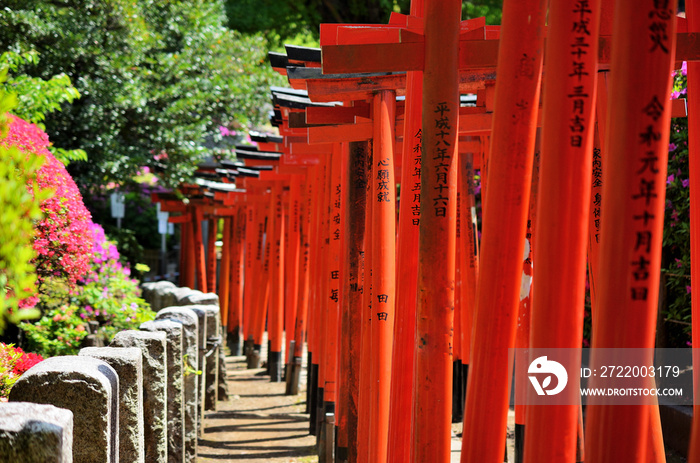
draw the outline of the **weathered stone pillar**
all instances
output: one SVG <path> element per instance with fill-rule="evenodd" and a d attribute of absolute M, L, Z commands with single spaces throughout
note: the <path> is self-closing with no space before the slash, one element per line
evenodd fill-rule
<path fill-rule="evenodd" d="M 169 281 L 158 281 L 160 282 L 149 283 L 145 283 L 142 285 L 143 291 L 143 298 L 150 303 L 153 311 L 157 311 L 164 307 L 163 300 L 165 294 L 170 292 L 176 288 L 176 285 Z"/>
<path fill-rule="evenodd" d="M 199 319 L 197 314 L 188 308 L 182 307 L 168 307 L 158 312 L 155 320 L 171 320 L 182 323 L 184 334 L 183 340 L 184 378 L 185 428 L 185 453 L 187 462 L 194 462 L 197 451 L 197 437 L 198 409 L 197 411 L 199 377 L 196 373 L 198 364 L 199 334 Z"/>
<path fill-rule="evenodd" d="M 167 463 L 167 398 L 167 363 L 166 332 L 155 332 L 128 330 L 116 334 L 110 346 L 117 347 L 133 347 L 141 349 L 143 361 L 143 397 L 145 460 L 149 463 Z"/>
<path fill-rule="evenodd" d="M 219 359 L 218 374 L 218 384 L 217 397 L 219 401 L 227 401 L 228 399 L 227 377 L 226 366 L 226 359 L 224 350 L 222 345 L 219 349 L 218 355 Z M 222 341 L 223 343 L 223 336 Z"/>
<path fill-rule="evenodd" d="M 13 402 L 29 402 L 52 405 L 70 410 L 73 414 L 73 463 L 117 463 L 119 459 L 119 379 L 115 370 L 107 362 L 91 357 L 63 356 L 49 358 L 32 367 L 17 381 L 11 390 L 9 400 Z"/>
<path fill-rule="evenodd" d="M 16 463 L 69 463 L 73 461 L 72 451 L 73 435 L 73 413 L 69 410 L 55 407 L 51 405 L 47 405 L 22 402 L 0 403 L 0 461 Z"/>
<path fill-rule="evenodd" d="M 193 290 L 187 287 L 172 287 L 164 289 L 161 301 L 161 305 L 159 306 L 159 310 L 169 307 L 184 305 L 178 302 L 191 293 Z"/>
<path fill-rule="evenodd" d="M 101 347 L 86 347 L 79 352 L 80 357 L 93 357 L 104 361 L 114 368 L 119 377 L 119 462 L 124 463 L 145 463 L 144 446 L 143 385 L 142 366 L 143 362 L 141 348 Z"/>
<path fill-rule="evenodd" d="M 219 305 L 219 298 L 217 294 L 213 293 L 204 293 L 197 290 L 193 290 L 181 298 L 177 301 L 179 306 L 198 305 Z"/>
<path fill-rule="evenodd" d="M 204 414 L 204 398 L 207 379 L 206 381 L 207 360 L 205 357 L 207 341 L 207 315 L 206 306 L 192 305 L 182 306 L 189 309 L 197 315 L 198 319 L 198 339 L 197 362 L 197 370 L 201 372 L 197 379 L 197 400 L 198 414 L 199 418 L 197 422 L 197 431 L 201 434 L 201 421 Z"/>
<path fill-rule="evenodd" d="M 170 320 L 159 320 L 144 323 L 140 326 L 141 330 L 148 332 L 165 332 L 167 339 L 167 368 L 167 403 L 168 463 L 183 463 L 185 459 L 185 438 L 184 429 L 185 417 L 183 371 L 183 323 Z"/>
<path fill-rule="evenodd" d="M 205 377 L 204 400 L 204 410 L 216 410 L 217 398 L 217 393 L 219 378 L 219 357 L 218 353 L 221 349 L 220 309 L 218 305 L 203 305 L 206 312 L 206 320 L 207 326 L 206 333 L 207 339 L 205 357 L 205 366 L 206 370 L 203 373 Z"/>

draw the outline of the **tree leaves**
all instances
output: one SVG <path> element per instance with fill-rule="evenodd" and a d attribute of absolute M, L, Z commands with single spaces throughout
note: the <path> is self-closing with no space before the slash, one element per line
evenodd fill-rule
<path fill-rule="evenodd" d="M 204 140 L 217 139 L 219 125 L 252 128 L 266 123 L 269 109 L 269 85 L 282 85 L 283 79 L 271 70 L 266 59 L 267 43 L 261 35 L 250 37 L 227 29 L 222 0 L 131 1 L 127 0 L 66 0 L 59 3 L 47 0 L 7 1 L 7 8 L 0 10 L 0 50 L 36 51 L 42 59 L 37 66 L 21 65 L 18 69 L 29 77 L 47 79 L 63 73 L 70 79 L 81 96 L 70 105 L 63 104 L 63 112 L 47 114 L 44 124 L 54 144 L 67 152 L 81 148 L 91 161 L 80 162 L 83 153 L 77 152 L 63 158 L 74 159 L 69 169 L 81 188 L 115 181 L 125 183 L 143 165 L 155 167 L 154 153 L 167 152 L 170 160 L 161 174 L 165 185 L 175 185 L 186 179 L 209 150 Z"/>

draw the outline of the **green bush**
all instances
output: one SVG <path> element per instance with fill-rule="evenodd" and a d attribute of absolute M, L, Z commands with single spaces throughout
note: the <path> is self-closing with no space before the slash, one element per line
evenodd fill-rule
<path fill-rule="evenodd" d="M 78 353 L 83 340 L 88 334 L 85 321 L 78 316 L 78 307 L 71 305 L 63 305 L 57 308 L 47 311 L 43 317 L 36 324 L 24 323 L 20 325 L 25 333 L 27 342 L 27 349 L 47 357 L 62 355 L 74 355 Z"/>
<path fill-rule="evenodd" d="M 94 238 L 92 267 L 90 272 L 73 288 L 63 279 L 53 279 L 43 287 L 38 305 L 44 309 L 45 314 L 37 324 L 25 323 L 19 325 L 24 332 L 28 348 L 45 356 L 76 354 L 88 334 L 94 334 L 105 343 L 109 343 L 118 331 L 129 329 L 138 329 L 141 323 L 151 320 L 156 316 L 148 304 L 141 298 L 137 280 L 130 278 L 130 270 L 119 262 L 119 254 L 114 244 L 106 239 L 103 228 L 93 223 L 92 228 Z"/>
<path fill-rule="evenodd" d="M 43 163 L 43 158 L 32 153 L 24 153 L 13 146 L 7 147 L 0 144 L 0 311 L 0 334 L 4 330 L 7 319 L 16 324 L 20 320 L 39 316 L 38 311 L 27 308 L 32 305 L 31 298 L 36 290 L 36 277 L 35 266 L 32 262 L 36 255 L 33 245 L 34 230 L 32 225 L 43 216 L 39 204 L 51 196 L 51 191 L 40 189 L 37 185 L 37 174 Z M 7 136 L 10 124 L 7 112 L 14 107 L 17 98 L 13 95 L 5 93 L 0 88 L 0 141 Z M 0 70 L 0 84 L 6 79 L 4 73 Z"/>

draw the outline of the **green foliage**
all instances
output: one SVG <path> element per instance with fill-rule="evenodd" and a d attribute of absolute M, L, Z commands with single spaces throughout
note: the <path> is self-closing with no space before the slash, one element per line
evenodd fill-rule
<path fill-rule="evenodd" d="M 78 310 L 76 306 L 63 305 L 56 309 L 50 310 L 36 323 L 22 323 L 20 326 L 25 333 L 28 349 L 39 353 L 45 357 L 64 355 L 76 355 L 80 349 L 84 338 L 88 335 L 85 322 L 77 315 Z"/>
<path fill-rule="evenodd" d="M 189 360 L 189 354 L 184 354 L 183 357 L 183 372 L 184 376 L 195 375 L 202 375 L 202 370 L 196 369 L 196 359 Z"/>
<path fill-rule="evenodd" d="M 674 118 L 671 123 L 664 231 L 662 259 L 662 277 L 665 282 L 666 304 L 662 311 L 664 317 L 668 347 L 686 347 L 690 340 L 691 302 L 690 260 L 689 173 L 688 132 L 687 118 Z M 674 97 L 685 96 L 687 81 L 684 71 L 677 71 L 674 80 Z"/>
<path fill-rule="evenodd" d="M 317 40 L 319 35 L 318 26 L 322 21 L 322 16 L 317 4 L 322 2 L 283 2 L 272 0 L 226 0 L 226 11 L 228 19 L 228 25 L 233 29 L 248 34 L 262 33 L 269 42 L 279 48 L 283 43 L 287 43 L 291 38 L 301 35 L 310 35 Z"/>
<path fill-rule="evenodd" d="M 50 197 L 52 192 L 48 190 L 41 190 L 37 185 L 36 176 L 44 161 L 39 155 L 22 153 L 15 147 L 0 146 L 0 233 L 0 333 L 5 329 L 6 318 L 15 324 L 21 319 L 35 318 L 39 316 L 38 312 L 32 309 L 20 309 L 22 301 L 32 296 L 36 290 L 36 278 L 35 267 L 31 262 L 36 256 L 33 246 L 33 223 L 42 217 L 40 206 L 41 202 Z M 0 139 L 5 137 L 9 129 L 9 121 L 6 115 L 16 104 L 16 96 L 4 92 L 0 87 Z M 0 71 L 0 85 L 4 80 L 7 71 Z"/>
<path fill-rule="evenodd" d="M 21 53 L 36 51 L 42 58 L 38 65 L 22 65 L 19 70 L 29 76 L 44 79 L 63 73 L 69 77 L 82 97 L 58 113 L 47 114 L 45 126 L 53 142 L 65 150 L 81 149 L 90 154 L 90 162 L 73 161 L 70 170 L 79 185 L 104 184 L 110 181 L 127 182 L 141 165 L 156 167 L 155 154 L 167 153 L 167 162 L 162 163 L 164 184 L 175 185 L 188 178 L 195 165 L 220 138 L 217 126 L 250 127 L 265 123 L 270 108 L 267 87 L 282 84 L 283 78 L 271 71 L 266 58 L 267 44 L 262 36 L 246 36 L 226 29 L 222 0 L 145 0 L 138 2 L 127 0 L 67 0 L 59 2 L 48 0 L 8 0 L 0 12 L 0 50 Z"/>
<path fill-rule="evenodd" d="M 485 17 L 486 24 L 491 25 L 497 25 L 501 24 L 503 0 L 477 0 L 473 1 L 462 1 L 462 19 L 469 19 L 481 17 Z"/>
<path fill-rule="evenodd" d="M 31 77 L 25 74 L 17 74 L 20 68 L 28 65 L 37 66 L 40 58 L 35 50 L 22 53 L 7 51 L 0 55 L 0 68 L 5 72 L 9 71 L 10 75 L 2 85 L 4 91 L 18 96 L 18 103 L 12 112 L 17 116 L 33 123 L 39 123 L 45 119 L 46 114 L 59 110 L 63 102 L 71 102 L 80 97 L 79 91 L 71 84 L 70 78 L 64 73 L 52 76 L 47 80 Z"/>
<path fill-rule="evenodd" d="M 39 190 L 33 179 L 42 164 L 42 158 L 34 155 L 27 156 L 14 147 L 8 148 L 0 146 L 0 209 L 0 285 L 0 314 L 9 313 L 9 320 L 15 323 L 24 318 L 38 317 L 38 313 L 30 309 L 17 310 L 22 300 L 32 296 L 36 290 L 36 278 L 35 267 L 31 262 L 36 256 L 33 246 L 33 222 L 41 218 L 40 202 L 50 196 L 51 191 Z M 5 317 L 0 315 L 0 331 L 4 329 Z M 33 195 L 27 185 L 33 185 Z"/>
<path fill-rule="evenodd" d="M 35 66 L 39 64 L 39 57 L 37 51 L 29 51 L 25 53 L 6 51 L 0 55 L 0 76 L 6 76 L 4 81 L 0 77 L 0 90 L 16 98 L 16 103 L 13 108 L 13 113 L 20 118 L 36 124 L 41 128 L 45 128 L 41 122 L 49 113 L 60 110 L 63 103 L 70 103 L 81 96 L 65 73 L 52 76 L 48 80 L 19 73 L 20 68 L 26 66 Z M 53 155 L 65 165 L 74 160 L 87 161 L 87 155 L 85 151 L 80 149 L 69 150 L 53 147 L 49 147 Z"/>

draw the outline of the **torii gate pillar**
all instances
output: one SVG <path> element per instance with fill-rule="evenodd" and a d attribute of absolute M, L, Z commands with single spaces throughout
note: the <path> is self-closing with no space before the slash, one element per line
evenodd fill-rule
<path fill-rule="evenodd" d="M 416 340 L 416 369 L 414 394 L 413 461 L 450 462 L 452 364 L 456 222 L 456 169 L 458 134 L 459 90 L 458 58 L 461 9 L 461 2 L 457 0 L 426 0 L 424 5 L 425 19 L 425 64 L 423 76 L 423 150 L 421 164 L 421 217 L 420 224 Z"/>

